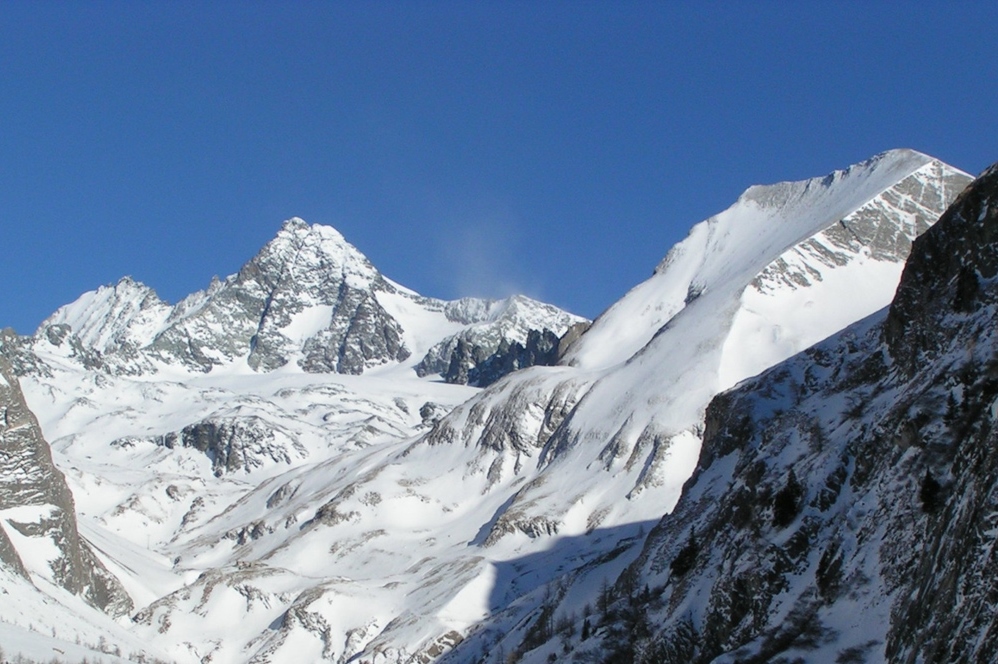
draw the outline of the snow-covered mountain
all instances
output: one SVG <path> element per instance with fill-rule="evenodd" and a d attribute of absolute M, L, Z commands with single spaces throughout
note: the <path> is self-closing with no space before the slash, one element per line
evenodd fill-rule
<path fill-rule="evenodd" d="M 635 288 L 595 321 L 591 329 L 569 348 L 559 371 L 529 370 L 459 407 L 426 437 L 427 444 L 456 443 L 496 452 L 496 468 L 532 466 L 543 476 L 571 475 L 570 489 L 525 488 L 519 491 L 509 510 L 520 523 L 537 518 L 560 523 L 582 502 L 590 503 L 589 528 L 606 520 L 651 518 L 674 504 L 697 459 L 706 405 L 715 394 L 890 303 L 912 239 L 931 224 L 970 178 L 922 154 L 896 150 L 823 178 L 749 189 L 731 208 L 693 228 L 688 238 L 672 249 L 651 278 Z M 652 497 L 634 501 L 644 491 Z"/>
<path fill-rule="evenodd" d="M 75 496 L 80 523 L 77 530 L 71 497 L 61 515 L 72 521 L 59 538 L 83 540 L 83 554 L 54 542 L 64 559 L 77 562 L 94 549 L 140 607 L 183 585 L 189 576 L 164 556 L 165 546 L 220 514 L 251 489 L 294 467 L 329 463 L 345 453 L 413 437 L 475 391 L 461 385 L 444 383 L 433 371 L 415 371 L 433 359 L 453 364 L 453 337 L 475 342 L 481 361 L 536 334 L 559 335 L 585 320 L 521 295 L 498 301 L 470 298 L 449 302 L 423 297 L 388 280 L 333 229 L 292 219 L 242 270 L 171 307 L 151 289 L 129 278 L 85 294 L 56 312 L 30 338 L 3 333 L 0 348 L 16 368 Z M 34 562 L 37 555 L 14 548 L 10 557 L 13 572 L 37 582 L 64 572 L 42 559 L 26 573 L 17 564 L 18 551 Z M 103 589 L 73 577 L 73 592 L 100 593 Z M 240 539 L 242 531 L 217 535 Z M 48 449 L 36 427 L 36 442 Z M 94 559 L 93 574 L 103 569 Z"/>
<path fill-rule="evenodd" d="M 998 299 L 998 164 L 985 172 L 914 246 L 892 305 L 714 399 L 708 409 L 704 446 L 698 467 L 675 511 L 653 527 L 637 558 L 605 592 L 584 640 L 565 631 L 563 661 L 586 661 L 584 652 L 598 652 L 602 661 L 677 663 L 753 661 L 904 662 L 992 662 L 998 657 L 994 592 L 998 467 L 994 424 L 998 395 L 994 310 Z"/>
<path fill-rule="evenodd" d="M 50 336 L 67 325 L 86 349 L 97 352 L 111 373 L 144 374 L 180 367 L 189 371 L 207 372 L 243 361 L 255 371 L 272 371 L 290 364 L 310 373 L 362 374 L 367 369 L 430 353 L 421 363 L 421 375 L 440 373 L 450 362 L 447 339 L 455 335 L 482 335 L 478 330 L 488 329 L 493 340 L 486 356 L 494 352 L 502 338 L 523 343 L 530 329 L 548 329 L 559 335 L 580 319 L 554 307 L 520 296 L 497 302 L 472 298 L 448 302 L 423 297 L 387 279 L 335 229 L 294 219 L 287 221 L 275 238 L 235 274 L 189 296 L 173 307 L 163 303 L 153 290 L 126 277 L 113 286 L 102 287 L 59 309 L 42 324 L 36 336 Z"/>
<path fill-rule="evenodd" d="M 715 395 L 885 306 L 892 298 L 913 238 L 930 226 L 971 178 L 920 153 L 900 149 L 820 179 L 750 188 L 731 208 L 693 227 L 688 238 L 671 250 L 652 275 L 585 329 L 582 320 L 526 298 L 445 302 L 420 296 L 385 278 L 334 230 L 293 220 L 242 270 L 171 307 L 131 279 L 87 294 L 56 312 L 32 338 L 3 337 L 2 343 L 76 500 L 80 530 L 137 606 L 128 631 L 148 645 L 150 655 L 179 662 L 362 661 L 504 661 L 509 655 L 539 661 L 555 652 L 547 628 L 600 599 L 600 586 L 638 559 L 645 530 L 674 508 L 698 459 L 708 403 Z"/>

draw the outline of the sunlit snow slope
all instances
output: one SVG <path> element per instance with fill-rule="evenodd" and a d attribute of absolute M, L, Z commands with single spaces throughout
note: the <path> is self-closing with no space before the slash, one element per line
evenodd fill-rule
<path fill-rule="evenodd" d="M 383 277 L 335 232 L 293 221 L 240 272 L 171 307 L 131 280 L 88 294 L 56 313 L 33 338 L 15 343 L 25 391 L 76 497 L 82 530 L 137 604 L 130 631 L 177 662 L 211 662 L 428 661 L 449 652 L 460 662 L 501 655 L 492 646 L 540 601 L 548 580 L 573 570 L 592 577 L 577 601 L 592 601 L 599 579 L 626 564 L 645 523 L 672 509 L 698 457 L 705 405 L 714 394 L 889 303 L 913 237 L 929 226 L 970 178 L 922 154 L 896 150 L 820 179 L 750 188 L 730 209 L 695 226 L 646 281 L 603 314 L 568 350 L 560 366 L 520 370 L 483 391 L 416 376 L 415 367 L 462 335 L 488 349 L 500 337 L 549 326 L 560 334 L 578 319 L 523 298 L 504 304 L 424 299 Z"/>

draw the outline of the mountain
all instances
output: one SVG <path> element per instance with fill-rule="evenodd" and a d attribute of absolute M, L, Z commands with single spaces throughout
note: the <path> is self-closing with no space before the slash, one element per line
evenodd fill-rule
<path fill-rule="evenodd" d="M 293 220 L 238 273 L 171 307 L 130 279 L 88 294 L 57 312 L 30 338 L 3 337 L 3 344 L 76 499 L 80 527 L 136 603 L 130 634 L 176 662 L 373 661 L 381 662 L 546 660 L 562 651 L 609 653 L 619 578 L 655 580 L 643 566 L 696 466 L 702 441 L 709 456 L 717 419 L 708 405 L 717 393 L 803 350 L 890 303 L 913 239 L 930 226 L 971 178 L 926 155 L 899 149 L 822 178 L 750 188 L 731 208 L 695 226 L 647 279 L 587 327 L 584 321 L 524 298 L 444 302 L 420 296 L 386 279 L 335 231 Z M 582 639 L 588 604 L 603 611 L 600 640 Z M 668 543 L 701 542 L 697 529 Z"/>
<path fill-rule="evenodd" d="M 406 361 L 414 352 L 429 353 L 420 365 L 422 375 L 440 373 L 450 361 L 444 336 L 471 335 L 485 324 L 492 330 L 491 355 L 503 337 L 522 342 L 530 329 L 549 329 L 558 336 L 581 318 L 522 296 L 499 302 L 472 298 L 448 302 L 423 297 L 387 279 L 335 229 L 294 219 L 287 220 L 275 238 L 233 276 L 213 281 L 208 289 L 191 294 L 175 306 L 166 305 L 151 289 L 126 277 L 113 286 L 102 287 L 59 309 L 42 324 L 35 336 L 51 337 L 68 327 L 86 350 L 99 354 L 104 366 L 114 374 L 146 374 L 172 368 L 205 373 L 243 360 L 254 371 L 269 372 L 291 364 L 308 373 L 360 374 L 373 367 Z"/>
<path fill-rule="evenodd" d="M 993 605 L 997 462 L 993 419 L 998 387 L 994 325 L 998 269 L 998 164 L 967 188 L 933 228 L 916 240 L 892 305 L 712 400 L 708 409 L 702 456 L 676 508 L 652 529 L 638 556 L 606 594 L 606 609 L 594 620 L 587 644 L 575 638 L 566 650 L 601 652 L 601 661 L 668 662 L 753 661 L 994 661 L 998 656 Z"/>
<path fill-rule="evenodd" d="M 58 572 L 68 588 L 114 614 L 129 610 L 132 599 L 142 606 L 184 584 L 190 575 L 161 554 L 173 540 L 219 515 L 249 490 L 294 466 L 328 463 L 342 453 L 412 436 L 471 394 L 469 388 L 443 383 L 432 373 L 418 378 L 414 369 L 426 353 L 451 361 L 445 348 L 448 338 L 460 334 L 484 347 L 513 345 L 533 334 L 558 335 L 583 319 L 520 295 L 499 301 L 470 298 L 449 302 L 422 297 L 386 279 L 335 230 L 293 219 L 239 272 L 169 306 L 152 289 L 129 278 L 88 293 L 54 313 L 32 337 L 0 333 L 0 350 L 19 375 L 52 443 L 52 452 L 76 496 L 76 505 L 59 471 L 41 473 L 39 483 L 58 495 L 60 536 L 74 545 Z M 37 572 L 20 564 L 19 549 L 0 539 L 0 552 L 12 574 L 35 580 Z M 128 644 L 129 639 L 90 624 L 88 642 Z M 10 507 L 31 508 L 32 500 L 12 490 Z M 49 449 L 36 425 L 33 450 Z M 107 583 L 115 590 L 114 603 L 104 597 Z M 0 620 L 27 623 L 4 613 Z"/>
<path fill-rule="evenodd" d="M 34 578 L 51 583 L 79 596 L 94 607 L 118 616 L 130 612 L 133 604 L 117 581 L 100 562 L 78 533 L 73 498 L 63 476 L 53 463 L 49 446 L 43 438 L 38 422 L 27 406 L 18 382 L 9 364 L 0 357 L 0 441 L 3 450 L 0 469 L 0 561 L 10 570 L 29 580 Z"/>
<path fill-rule="evenodd" d="M 499 388 L 481 393 L 446 417 L 426 438 L 427 445 L 456 444 L 478 447 L 490 462 L 474 461 L 481 466 L 529 467 L 539 476 L 571 475 L 570 488 L 522 487 L 507 510 L 517 523 L 564 522 L 581 501 L 591 503 L 589 525 L 625 518 L 651 518 L 674 505 L 698 455 L 706 405 L 715 394 L 890 303 L 912 239 L 934 222 L 970 177 L 912 151 L 893 151 L 820 179 L 750 188 L 731 208 L 693 227 L 688 238 L 671 250 L 650 279 L 633 289 L 601 316 L 566 352 L 559 371 L 525 371 Z M 634 501 L 643 492 L 650 498 Z"/>

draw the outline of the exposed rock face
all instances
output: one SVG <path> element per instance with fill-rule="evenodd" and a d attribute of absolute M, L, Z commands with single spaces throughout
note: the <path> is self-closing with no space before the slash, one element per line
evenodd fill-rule
<path fill-rule="evenodd" d="M 211 418 L 188 425 L 178 432 L 173 432 L 157 438 L 155 442 L 169 448 L 180 446 L 192 448 L 205 453 L 211 461 L 215 476 L 238 471 L 249 472 L 264 465 L 264 461 L 287 464 L 292 462 L 291 451 L 296 451 L 300 457 L 305 455 L 304 449 L 291 434 L 256 416 L 241 417 L 223 417 Z"/>
<path fill-rule="evenodd" d="M 763 292 L 772 291 L 779 283 L 801 288 L 821 280 L 823 267 L 841 267 L 860 256 L 878 261 L 904 262 L 911 251 L 912 241 L 933 225 L 948 204 L 971 180 L 966 176 L 935 161 L 920 169 L 919 174 L 904 179 L 818 235 L 800 244 L 760 273 L 751 285 Z"/>
<path fill-rule="evenodd" d="M 511 343 L 504 339 L 493 354 L 476 362 L 470 369 L 465 370 L 466 363 L 463 359 L 463 351 L 467 348 L 462 341 L 459 345 L 460 352 L 456 350 L 452 358 L 451 367 L 456 370 L 443 376 L 449 382 L 465 383 L 473 386 L 484 387 L 494 383 L 504 376 L 520 369 L 532 366 L 553 366 L 558 360 L 559 337 L 552 331 L 546 329 L 542 331 L 530 330 L 525 345 L 515 341 Z"/>
<path fill-rule="evenodd" d="M 360 374 L 370 367 L 404 361 L 413 353 L 407 344 L 414 343 L 421 351 L 433 345 L 420 365 L 419 376 L 448 371 L 459 338 L 484 359 L 495 353 L 502 341 L 525 343 L 529 330 L 553 329 L 557 335 L 581 319 L 548 305 L 519 296 L 500 301 L 470 298 L 449 302 L 422 297 L 387 280 L 370 261 L 331 227 L 307 224 L 298 218 L 287 220 L 275 238 L 235 274 L 223 280 L 214 279 L 208 289 L 192 294 L 173 307 L 163 302 L 149 287 L 127 278 L 83 295 L 77 301 L 58 310 L 42 324 L 34 337 L 19 343 L 26 350 L 36 343 L 62 349 L 57 353 L 88 368 L 120 375 L 154 374 L 164 364 L 206 374 L 218 366 L 245 361 L 254 371 L 269 372 L 291 363 L 310 373 Z M 449 334 L 458 325 L 467 328 L 442 340 L 407 337 L 406 325 L 424 328 L 427 319 L 437 318 Z M 18 371 L 43 371 L 29 360 L 30 352 L 19 354 Z"/>
<path fill-rule="evenodd" d="M 401 326 L 389 315 L 372 295 L 354 290 L 346 290 L 334 306 L 330 325 L 305 343 L 303 350 L 304 356 L 298 363 L 306 371 L 312 373 L 329 373 L 360 374 L 369 364 L 387 361 L 402 361 L 409 357 L 410 352 L 403 343 Z"/>
<path fill-rule="evenodd" d="M 998 398 L 998 342 L 993 313 L 998 300 L 998 170 L 993 166 L 969 187 L 929 232 L 916 241 L 891 311 L 862 322 L 713 400 L 709 408 L 701 460 L 674 513 L 665 517 L 651 533 L 638 560 L 619 578 L 614 606 L 621 610 L 601 627 L 602 648 L 609 661 L 667 662 L 754 661 L 994 661 L 998 656 L 993 581 L 998 572 L 995 550 L 998 515 L 998 431 L 993 426 Z"/>
<path fill-rule="evenodd" d="M 565 356 L 569 349 L 591 326 L 591 321 L 582 321 L 571 326 L 561 337 L 559 341 L 558 354 L 559 361 Z"/>
<path fill-rule="evenodd" d="M 558 338 L 575 325 L 588 324 L 585 320 L 554 307 L 522 296 L 516 296 L 502 301 L 458 300 L 446 309 L 449 320 L 470 324 L 467 328 L 442 340 L 431 348 L 416 367 L 417 375 L 439 374 L 449 383 L 474 385 L 483 387 L 492 383 L 508 373 L 528 366 L 553 364 L 557 359 Z M 551 356 L 549 347 L 554 343 L 555 355 Z"/>
<path fill-rule="evenodd" d="M 995 222 L 995 208 L 989 205 L 994 194 L 989 186 L 998 176 L 993 166 L 983 174 L 974 187 L 968 188 L 940 221 L 946 223 L 919 239 L 919 251 L 913 254 L 907 264 L 886 324 L 886 338 L 892 357 L 909 373 L 915 371 L 921 362 L 932 360 L 953 335 L 953 331 L 943 323 L 954 319 L 939 320 L 937 325 L 924 325 L 924 318 L 938 319 L 941 313 L 974 311 L 981 307 L 982 288 L 998 274 L 998 226 Z"/>
<path fill-rule="evenodd" d="M 204 294 L 195 294 L 177 306 L 181 316 L 154 340 L 149 348 L 164 358 L 178 358 L 190 369 L 209 371 L 212 366 L 245 355 L 251 368 L 265 372 L 285 365 L 297 350 L 305 352 L 299 363 L 307 370 L 319 372 L 361 373 L 366 366 L 405 359 L 410 353 L 402 343 L 399 326 L 375 300 L 374 292 L 395 290 L 369 262 L 330 227 L 309 226 L 299 219 L 293 219 L 238 273 Z M 321 307 L 307 325 L 295 317 Z"/>
<path fill-rule="evenodd" d="M 0 357 L 0 560 L 25 577 L 28 571 L 47 579 L 112 615 L 120 615 L 132 610 L 131 601 L 118 582 L 106 569 L 81 538 L 77 529 L 73 498 L 62 474 L 53 464 L 50 450 L 31 411 L 27 407 L 10 363 Z"/>

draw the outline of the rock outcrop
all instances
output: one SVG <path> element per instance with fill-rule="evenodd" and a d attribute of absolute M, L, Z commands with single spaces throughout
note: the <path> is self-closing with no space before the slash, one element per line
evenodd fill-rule
<path fill-rule="evenodd" d="M 51 452 L 34 416 L 26 405 L 16 377 L 9 363 L 0 357 L 0 561 L 23 576 L 37 575 L 79 596 L 88 603 L 113 615 L 125 614 L 132 609 L 131 600 L 118 582 L 107 570 L 80 535 L 77 526 L 73 497 L 62 474 L 53 464 Z"/>
<path fill-rule="evenodd" d="M 449 319 L 466 323 L 468 327 L 442 340 L 431 348 L 416 367 L 417 376 L 439 374 L 446 382 L 484 387 L 513 371 L 535 365 L 551 365 L 557 361 L 558 339 L 574 326 L 588 324 L 585 320 L 554 307 L 522 296 L 515 296 L 506 300 L 486 301 L 460 300 L 462 307 L 448 307 L 447 314 Z M 552 343 L 556 352 L 551 354 Z"/>

